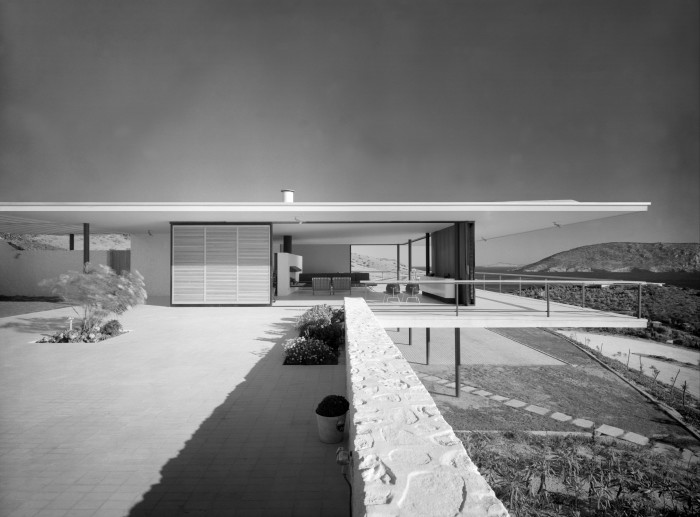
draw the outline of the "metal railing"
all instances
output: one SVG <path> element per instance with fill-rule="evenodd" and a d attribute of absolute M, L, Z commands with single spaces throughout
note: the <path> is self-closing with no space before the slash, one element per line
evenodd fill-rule
<path fill-rule="evenodd" d="M 372 283 L 377 285 L 388 284 L 396 284 L 403 285 L 411 283 L 430 284 L 438 284 L 442 285 L 449 284 L 454 285 L 455 313 L 459 317 L 459 292 L 458 285 L 482 286 L 485 291 L 487 285 L 498 285 L 501 293 L 503 285 L 518 285 L 519 296 L 522 296 L 522 285 L 543 285 L 547 317 L 550 317 L 551 310 L 550 287 L 554 285 L 570 285 L 581 286 L 582 290 L 581 307 L 585 309 L 586 293 L 586 287 L 595 286 L 623 285 L 636 286 L 638 291 L 636 313 L 639 320 L 642 316 L 642 287 L 646 285 L 660 285 L 660 284 L 638 281 L 602 280 L 566 280 L 532 279 L 504 280 L 500 278 L 496 280 L 461 280 L 453 279 L 428 280 L 424 279 L 409 280 L 399 279 L 368 281 L 362 283 Z"/>

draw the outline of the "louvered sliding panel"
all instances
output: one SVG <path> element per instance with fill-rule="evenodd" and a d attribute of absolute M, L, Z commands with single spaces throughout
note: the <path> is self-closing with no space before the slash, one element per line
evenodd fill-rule
<path fill-rule="evenodd" d="M 172 304 L 200 304 L 205 302 L 205 230 L 204 226 L 175 225 L 173 229 L 172 238 Z"/>
<path fill-rule="evenodd" d="M 270 303 L 270 226 L 254 226 L 238 226 L 238 298 L 240 304 L 265 304 Z"/>
<path fill-rule="evenodd" d="M 205 299 L 207 304 L 233 304 L 238 303 L 238 275 L 237 271 L 238 253 L 237 249 L 238 227 L 229 225 L 206 226 L 206 288 Z"/>

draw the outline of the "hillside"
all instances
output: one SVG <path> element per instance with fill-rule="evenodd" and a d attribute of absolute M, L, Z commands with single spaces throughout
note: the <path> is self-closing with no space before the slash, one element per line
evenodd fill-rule
<path fill-rule="evenodd" d="M 0 239 L 5 241 L 18 250 L 69 250 L 69 239 L 68 235 L 41 235 L 0 233 Z M 126 250 L 130 249 L 130 238 L 128 234 L 95 234 L 90 236 L 90 248 L 95 251 L 100 250 Z M 83 234 L 76 234 L 75 239 L 74 246 L 76 250 L 83 250 Z"/>
<path fill-rule="evenodd" d="M 614 242 L 579 247 L 574 249 L 556 254 L 534 263 L 523 267 L 517 271 L 530 273 L 539 272 L 591 272 L 596 271 L 619 272 L 629 272 L 635 270 L 643 270 L 657 273 L 668 272 L 675 272 L 696 273 L 700 272 L 700 244 L 692 243 L 648 243 Z"/>

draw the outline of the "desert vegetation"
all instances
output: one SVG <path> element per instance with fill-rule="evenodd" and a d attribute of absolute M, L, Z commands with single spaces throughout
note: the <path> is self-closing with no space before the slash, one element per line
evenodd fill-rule
<path fill-rule="evenodd" d="M 687 462 L 652 452 L 650 447 L 641 447 L 614 442 L 603 442 L 591 436 L 540 436 L 522 432 L 506 432 L 494 433 L 472 432 L 459 434 L 469 455 L 512 516 L 577 516 L 695 516 L 700 510 L 700 469 L 697 463 Z"/>
<path fill-rule="evenodd" d="M 684 288 L 668 285 L 647 285 L 642 288 L 642 317 L 651 321 L 646 329 L 605 329 L 605 333 L 619 333 L 627 335 L 646 338 L 661 342 L 667 342 L 690 348 L 700 349 L 700 290 Z M 620 285 L 612 285 L 608 287 L 587 287 L 585 303 L 588 308 L 613 312 L 636 313 L 638 300 L 637 289 Z M 553 285 L 548 289 L 551 301 L 580 306 L 582 299 L 582 290 L 580 286 L 570 285 Z M 523 287 L 521 295 L 541 299 L 545 297 L 544 287 L 538 286 Z"/>

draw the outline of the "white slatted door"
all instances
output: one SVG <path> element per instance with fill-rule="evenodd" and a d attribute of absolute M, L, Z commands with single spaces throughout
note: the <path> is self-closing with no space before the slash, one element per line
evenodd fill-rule
<path fill-rule="evenodd" d="M 270 303 L 270 273 L 271 269 L 270 262 L 270 226 L 238 226 L 238 298 L 240 304 L 265 304 Z"/>
<path fill-rule="evenodd" d="M 233 304 L 238 303 L 238 252 L 237 247 L 238 227 L 228 225 L 206 226 L 206 287 L 205 300 L 207 304 Z"/>
<path fill-rule="evenodd" d="M 200 304 L 205 303 L 205 228 L 201 226 L 181 225 L 183 226 L 173 226 L 172 245 L 172 304 Z"/>

